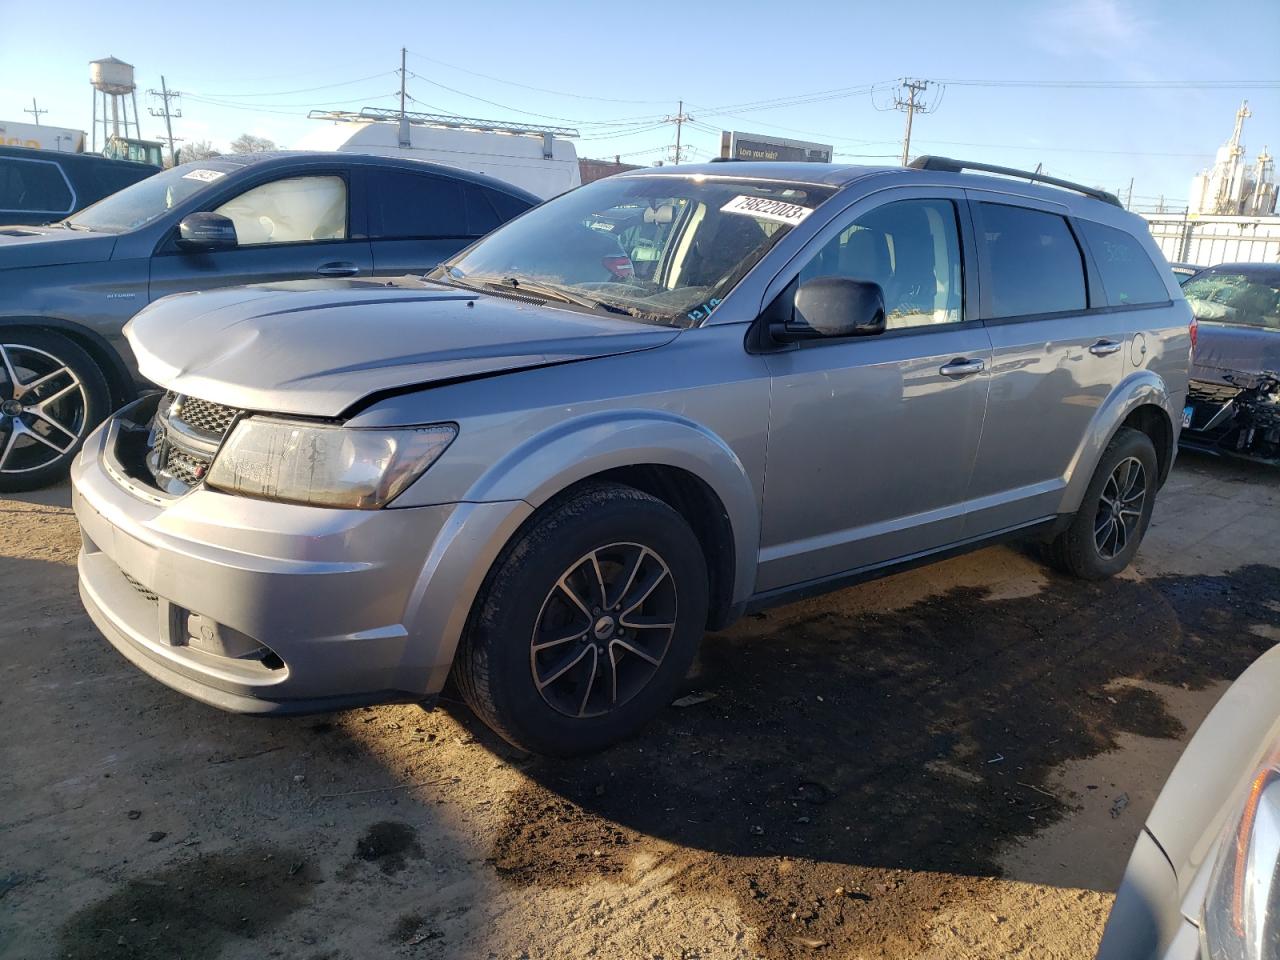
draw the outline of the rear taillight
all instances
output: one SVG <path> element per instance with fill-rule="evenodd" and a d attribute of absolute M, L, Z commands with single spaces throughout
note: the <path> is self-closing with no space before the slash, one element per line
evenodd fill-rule
<path fill-rule="evenodd" d="M 1189 326 L 1190 339 L 1192 352 L 1194 353 L 1198 340 L 1198 320 L 1193 316 Z"/>
<path fill-rule="evenodd" d="M 634 268 L 631 259 L 625 255 L 604 256 L 602 260 L 603 266 L 615 277 L 619 279 L 631 279 L 634 275 Z"/>

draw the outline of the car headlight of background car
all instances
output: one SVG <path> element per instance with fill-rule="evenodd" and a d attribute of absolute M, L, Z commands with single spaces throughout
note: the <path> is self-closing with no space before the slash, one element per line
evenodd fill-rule
<path fill-rule="evenodd" d="M 1223 841 L 1210 879 L 1201 926 L 1204 954 L 1212 960 L 1272 960 L 1280 956 L 1280 749 L 1274 749 L 1251 781 L 1243 809 Z"/>
<path fill-rule="evenodd" d="M 352 429 L 340 425 L 264 417 L 252 417 L 239 422 L 215 458 L 206 481 L 209 487 L 254 497 L 316 506 L 374 509 L 384 506 L 411 484 L 442 454 L 458 433 L 455 424 L 393 429 Z"/>

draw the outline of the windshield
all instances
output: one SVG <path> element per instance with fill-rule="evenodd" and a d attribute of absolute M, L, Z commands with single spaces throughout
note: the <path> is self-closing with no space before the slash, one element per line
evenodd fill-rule
<path fill-rule="evenodd" d="M 68 218 L 65 222 L 74 228 L 111 233 L 120 233 L 141 227 L 152 222 L 196 193 L 208 189 L 238 167 L 234 164 L 202 161 L 168 170 L 138 182 L 105 198 Z"/>
<path fill-rule="evenodd" d="M 752 266 L 784 235 L 834 192 L 832 188 L 780 182 L 652 176 L 601 179 L 540 206 L 493 233 L 432 273 L 432 278 L 478 288 L 517 290 L 603 312 L 626 314 L 645 321 L 685 327 L 705 319 Z"/>
<path fill-rule="evenodd" d="M 1208 270 L 1200 273 L 1183 284 L 1182 288 L 1195 316 L 1199 320 L 1280 330 L 1280 271 L 1224 271 Z"/>

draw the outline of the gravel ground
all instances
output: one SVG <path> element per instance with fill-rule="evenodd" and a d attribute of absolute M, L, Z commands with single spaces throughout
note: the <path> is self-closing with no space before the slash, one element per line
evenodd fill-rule
<path fill-rule="evenodd" d="M 1275 471 L 1184 456 L 1162 496 L 1136 571 L 1103 585 L 1052 576 L 1024 551 L 1000 547 L 771 612 L 707 637 L 688 690 L 700 702 L 669 710 L 639 738 L 584 761 L 548 761 L 522 755 L 496 740 L 450 697 L 433 713 L 403 705 L 283 721 L 222 714 L 171 692 L 135 671 L 94 632 L 76 598 L 74 564 L 78 540 L 64 487 L 0 504 L 0 958 L 562 958 L 1091 958 L 1132 841 L 1183 743 L 1229 681 L 1280 635 L 1280 488 Z"/>

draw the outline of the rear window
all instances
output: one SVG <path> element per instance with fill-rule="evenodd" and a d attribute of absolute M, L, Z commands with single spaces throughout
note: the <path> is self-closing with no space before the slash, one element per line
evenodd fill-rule
<path fill-rule="evenodd" d="M 1121 306 L 1168 302 L 1169 295 L 1162 278 L 1138 240 L 1124 231 L 1089 221 L 1077 221 L 1101 277 L 1108 305 Z"/>
<path fill-rule="evenodd" d="M 981 203 L 982 238 L 990 273 L 990 316 L 1000 318 L 1081 310 L 1086 308 L 1086 282 L 1080 249 L 1065 219 L 1058 215 L 1021 207 L 990 203 Z"/>
<path fill-rule="evenodd" d="M 12 158 L 0 158 L 0 210 L 18 211 L 35 213 L 66 214 L 73 207 L 72 194 L 59 167 L 51 162 Z"/>
<path fill-rule="evenodd" d="M 445 237 L 471 237 L 483 235 L 498 225 L 500 218 L 478 186 L 454 179 L 393 170 L 382 170 L 371 180 L 370 205 L 375 214 L 373 237 L 386 239 Z"/>

